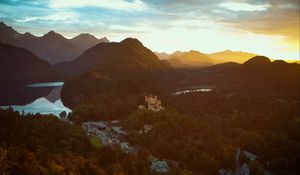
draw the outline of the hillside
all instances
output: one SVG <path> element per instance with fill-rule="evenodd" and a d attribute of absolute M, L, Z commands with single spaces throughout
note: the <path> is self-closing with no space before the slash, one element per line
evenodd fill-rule
<path fill-rule="evenodd" d="M 1 43 L 0 44 L 0 84 L 4 85 L 13 84 L 21 84 L 37 82 L 51 81 L 54 80 L 54 73 L 52 68 L 50 64 L 44 60 L 41 59 L 28 50 Z"/>
<path fill-rule="evenodd" d="M 98 71 L 114 74 L 118 74 L 118 72 L 123 71 L 127 73 L 134 73 L 145 70 L 161 70 L 171 67 L 164 61 L 159 60 L 155 54 L 150 50 L 143 46 L 143 44 L 136 39 L 128 38 L 118 43 L 114 42 L 110 43 L 101 43 L 87 50 L 80 56 L 75 60 L 71 62 L 66 63 L 62 63 L 55 65 L 55 69 L 63 76 L 67 76 L 68 77 L 80 74 L 90 70 L 100 70 Z"/>

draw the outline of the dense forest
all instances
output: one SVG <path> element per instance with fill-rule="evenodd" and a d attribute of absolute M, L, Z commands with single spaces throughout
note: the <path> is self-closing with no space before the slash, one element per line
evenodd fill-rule
<path fill-rule="evenodd" d="M 78 126 L 66 124 L 54 116 L 30 115 L 23 116 L 9 109 L 7 110 L 0 110 L 0 174 L 29 175 L 64 175 L 68 174 L 105 175 L 114 175 L 137 174 L 135 175 L 151 174 L 148 161 L 143 154 L 135 155 L 126 154 L 122 152 L 118 148 L 112 149 L 107 147 L 97 148 L 92 146 L 83 129 Z"/>
<path fill-rule="evenodd" d="M 235 153 L 238 148 L 256 154 L 259 158 L 255 161 L 250 162 L 250 172 L 254 174 L 261 174 L 263 169 L 272 171 L 277 174 L 299 174 L 300 170 L 297 163 L 300 161 L 299 108 L 299 104 L 289 103 L 275 102 L 271 100 L 262 98 L 258 99 L 247 99 L 247 103 L 241 103 L 246 100 L 241 97 L 234 97 L 230 99 L 222 98 L 217 95 L 213 94 L 193 94 L 173 99 L 179 105 L 175 108 L 156 113 L 144 111 L 137 111 L 131 114 L 128 119 L 124 121 L 124 127 L 130 132 L 129 136 L 132 142 L 146 148 L 151 152 L 164 158 L 179 161 L 182 167 L 199 173 L 208 174 L 216 174 L 219 168 L 234 169 L 235 162 L 234 157 Z M 140 132 L 145 125 L 152 125 L 153 129 L 146 133 Z M 251 108 L 252 104 L 258 104 L 263 100 L 265 105 Z M 249 162 L 247 159 L 241 159 L 245 162 Z"/>
<path fill-rule="evenodd" d="M 228 63 L 200 69 L 170 69 L 160 72 L 159 76 L 153 72 L 142 72 L 138 75 L 129 73 L 125 71 L 114 71 L 114 75 L 98 71 L 92 71 L 67 82 L 62 94 L 66 104 L 70 104 L 74 111 L 72 118 L 79 123 L 86 120 L 122 119 L 124 126 L 129 133 L 129 138 L 131 142 L 145 148 L 150 153 L 166 159 L 173 160 L 180 163 L 180 168 L 189 170 L 195 173 L 208 174 L 215 174 L 222 168 L 234 170 L 235 162 L 234 158 L 237 148 L 256 154 L 258 158 L 253 162 L 241 156 L 241 163 L 246 162 L 250 165 L 251 174 L 261 174 L 266 170 L 279 174 L 300 174 L 297 165 L 300 157 L 299 112 L 299 65 L 286 63 L 282 61 L 271 62 L 267 57 L 257 56 L 242 64 Z M 144 96 L 153 93 L 162 98 L 166 111 L 155 113 L 144 111 L 137 111 L 138 105 L 143 103 Z M 193 93 L 181 95 L 172 95 L 179 89 L 195 87 L 209 84 L 213 91 Z M 150 132 L 141 134 L 141 130 L 146 124 L 154 126 Z"/>

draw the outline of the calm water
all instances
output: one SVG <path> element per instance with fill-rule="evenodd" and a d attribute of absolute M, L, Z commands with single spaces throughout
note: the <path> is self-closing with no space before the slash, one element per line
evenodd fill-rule
<path fill-rule="evenodd" d="M 36 88 L 41 87 L 59 87 L 63 86 L 64 82 L 49 82 L 45 83 L 36 83 L 27 85 L 27 87 L 38 87 Z"/>
<path fill-rule="evenodd" d="M 178 92 L 173 93 L 173 96 L 185 94 L 191 93 L 204 92 L 210 92 L 213 90 L 209 88 L 199 88 L 201 89 L 186 90 L 176 91 Z"/>
<path fill-rule="evenodd" d="M 62 82 L 51 82 L 47 83 L 38 83 L 32 84 L 25 86 L 28 88 L 35 88 L 33 89 L 43 88 L 48 87 L 46 88 L 51 88 L 51 92 L 46 95 L 35 99 L 29 103 L 24 105 L 13 105 L 15 104 L 5 106 L 1 106 L 1 108 L 6 108 L 11 107 L 15 110 L 20 112 L 20 113 L 24 112 L 25 114 L 30 113 L 52 114 L 58 116 L 61 112 L 66 111 L 67 113 L 71 112 L 71 110 L 65 106 L 63 104 L 60 97 L 61 90 L 64 83 Z"/>

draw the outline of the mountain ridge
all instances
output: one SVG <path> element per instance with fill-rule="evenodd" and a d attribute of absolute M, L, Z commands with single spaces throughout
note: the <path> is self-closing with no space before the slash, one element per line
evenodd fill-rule
<path fill-rule="evenodd" d="M 60 62 L 64 62 L 73 60 L 83 53 L 86 49 L 91 47 L 99 43 L 104 42 L 109 42 L 109 40 L 105 37 L 99 39 L 91 35 L 84 35 L 80 34 L 70 39 L 66 38 L 62 35 L 52 30 L 42 36 L 36 36 L 28 32 L 23 34 L 19 33 L 11 27 L 6 25 L 4 22 L 1 22 L 0 27 L 0 31 L 2 34 L 0 37 L 0 42 L 16 46 L 25 48 L 30 51 L 34 53 L 41 58 L 47 60 L 49 63 L 54 64 Z"/>

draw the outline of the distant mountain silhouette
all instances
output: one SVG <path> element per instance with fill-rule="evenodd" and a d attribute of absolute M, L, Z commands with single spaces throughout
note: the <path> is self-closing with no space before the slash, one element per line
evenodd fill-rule
<path fill-rule="evenodd" d="M 181 52 L 176 52 L 171 55 L 170 56 L 168 60 L 170 64 L 174 67 L 198 67 L 209 66 L 213 65 L 215 61 L 209 57 L 207 55 L 200 52 L 191 50 L 191 51 L 183 53 Z"/>
<path fill-rule="evenodd" d="M 270 58 L 263 56 L 255 56 L 242 64 L 234 63 L 224 63 L 205 68 L 195 70 L 191 73 L 187 73 L 189 80 L 186 82 L 196 82 L 200 84 L 204 82 L 207 84 L 211 84 L 215 86 L 222 87 L 226 87 L 227 91 L 232 91 L 236 88 L 245 93 L 251 93 L 251 90 L 256 89 L 256 91 L 260 91 L 260 90 L 264 93 L 271 93 L 274 91 L 280 92 L 281 91 L 291 91 L 295 92 L 299 87 L 299 77 L 300 65 L 295 63 L 287 63 L 281 60 L 271 61 Z"/>
<path fill-rule="evenodd" d="M 250 53 L 240 51 L 236 51 L 226 50 L 224 51 L 218 52 L 210 54 L 208 54 L 208 56 L 214 59 L 220 63 L 228 62 L 232 62 L 243 63 L 249 59 L 255 56 L 256 56 L 256 54 Z"/>
<path fill-rule="evenodd" d="M 89 48 L 90 48 L 90 47 L 103 42 L 107 43 L 110 42 L 106 37 L 105 37 L 98 39 L 94 36 L 90 34 L 87 33 L 81 34 L 71 39 L 71 42 L 75 45 L 79 47 L 83 47 L 85 50 Z"/>
<path fill-rule="evenodd" d="M 258 66 L 262 66 L 267 65 L 271 63 L 271 60 L 268 58 L 264 56 L 256 56 L 248 60 L 244 63 L 242 64 L 244 65 L 257 67 Z"/>
<path fill-rule="evenodd" d="M 68 39 L 57 33 L 53 31 L 48 32 L 48 33 L 41 37 L 35 36 L 29 33 L 20 34 L 11 27 L 6 26 L 2 21 L 0 24 L 0 31 L 1 35 L 0 38 L 0 42 L 10 44 L 18 47 L 22 47 L 27 49 L 31 51 L 41 58 L 47 60 L 49 63 L 54 64 L 60 62 L 64 62 L 73 60 L 80 55 L 87 49 L 99 43 L 104 42 L 109 42 L 107 38 L 98 39 L 93 36 L 89 34 L 81 34 L 71 39 Z"/>
<path fill-rule="evenodd" d="M 217 64 L 229 62 L 243 63 L 249 59 L 255 56 L 256 56 L 256 54 L 240 51 L 236 51 L 226 50 L 224 51 L 218 52 L 210 54 L 204 54 L 207 56 L 211 58 L 210 62 L 214 64 Z M 171 63 L 172 64 L 177 66 L 180 65 L 180 67 L 189 67 L 189 65 L 187 65 L 182 62 L 181 65 L 179 63 L 180 59 L 174 60 L 170 60 L 171 59 L 177 58 L 189 52 L 185 52 L 177 51 L 171 54 L 167 54 L 163 52 L 162 53 L 156 52 L 154 53 L 162 60 L 169 60 Z M 196 67 L 198 67 L 197 64 Z"/>
<path fill-rule="evenodd" d="M 131 38 L 127 38 L 119 43 L 115 42 L 109 43 L 101 43 L 87 50 L 80 56 L 75 60 L 70 62 L 64 63 L 60 63 L 55 66 L 56 70 L 63 75 L 71 76 L 79 74 L 91 70 L 101 70 L 104 72 L 117 73 L 122 70 L 128 72 L 133 72 L 147 70 L 162 69 L 170 67 L 166 62 L 159 60 L 155 54 L 150 50 L 143 46 L 141 42 L 136 39 Z"/>
<path fill-rule="evenodd" d="M 41 59 L 35 55 L 31 52 L 25 49 L 16 47 L 6 44 L 0 43 L 0 84 L 4 85 L 11 84 L 20 84 L 37 82 L 50 81 L 54 80 L 54 73 L 50 64 L 46 61 Z"/>
<path fill-rule="evenodd" d="M 168 59 L 169 56 L 170 55 L 164 52 L 154 52 L 154 53 L 160 60 L 164 60 Z"/>
<path fill-rule="evenodd" d="M 177 57 L 182 55 L 188 52 L 176 51 L 174 52 L 173 53 L 169 55 L 169 58 Z"/>

